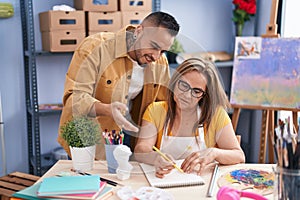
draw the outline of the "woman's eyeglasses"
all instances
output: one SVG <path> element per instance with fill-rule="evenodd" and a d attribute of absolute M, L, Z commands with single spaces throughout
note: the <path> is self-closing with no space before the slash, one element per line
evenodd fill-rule
<path fill-rule="evenodd" d="M 191 95 L 196 98 L 199 98 L 205 95 L 205 92 L 200 88 L 191 88 L 191 86 L 186 82 L 182 80 L 178 80 L 178 87 L 181 91 L 186 92 L 190 90 L 191 90 Z"/>

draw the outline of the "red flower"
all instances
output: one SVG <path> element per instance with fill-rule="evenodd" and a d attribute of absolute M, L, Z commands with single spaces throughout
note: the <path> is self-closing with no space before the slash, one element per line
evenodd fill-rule
<path fill-rule="evenodd" d="M 236 9 L 244 10 L 247 13 L 251 15 L 254 15 L 256 12 L 256 0 L 233 0 L 233 2 L 232 3 L 236 5 Z"/>
<path fill-rule="evenodd" d="M 240 25 L 243 27 L 245 22 L 246 21 L 250 20 L 250 16 L 254 16 L 256 12 L 256 0 L 234 0 L 231 2 L 235 5 L 235 9 L 233 11 L 233 17 L 232 19 L 235 24 Z M 241 35 L 241 31 L 239 31 L 238 35 Z"/>

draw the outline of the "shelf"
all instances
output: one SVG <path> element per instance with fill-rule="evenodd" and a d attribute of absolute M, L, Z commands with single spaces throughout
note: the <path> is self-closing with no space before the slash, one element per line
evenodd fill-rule
<path fill-rule="evenodd" d="M 56 52 L 40 51 L 35 51 L 34 55 L 37 56 L 47 56 L 60 55 L 64 56 L 65 55 L 71 55 L 75 52 Z M 30 55 L 29 51 L 25 51 L 25 56 L 33 56 L 31 55 Z"/>
<path fill-rule="evenodd" d="M 233 67 L 233 61 L 232 60 L 230 61 L 225 61 L 219 62 L 215 62 L 215 65 L 218 67 Z"/>
<path fill-rule="evenodd" d="M 61 114 L 62 110 L 39 110 L 39 115 L 42 116 L 57 115 Z"/>
<path fill-rule="evenodd" d="M 56 159 L 55 161 L 53 154 L 51 153 L 45 153 L 47 154 L 42 154 L 41 157 L 41 161 L 40 159 L 41 164 L 41 168 L 40 170 L 42 175 L 50 169 L 57 161 Z M 38 166 L 35 166 L 36 158 L 34 155 L 31 159 L 32 166 L 35 168 Z"/>
<path fill-rule="evenodd" d="M 40 117 L 41 116 L 46 116 L 53 115 L 57 115 L 61 114 L 62 110 L 48 109 L 40 109 L 38 113 Z M 28 108 L 28 112 L 32 115 L 33 115 L 33 111 L 34 112 L 32 108 Z"/>
<path fill-rule="evenodd" d="M 215 62 L 215 64 L 218 68 L 227 67 L 231 67 L 233 66 L 233 62 L 232 60 L 230 61 L 225 61 L 219 62 Z M 177 68 L 179 64 L 175 63 L 171 63 L 169 64 L 170 68 L 175 69 Z"/>

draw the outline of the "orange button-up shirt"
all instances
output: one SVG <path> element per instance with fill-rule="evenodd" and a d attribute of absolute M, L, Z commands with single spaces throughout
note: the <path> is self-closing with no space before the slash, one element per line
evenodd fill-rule
<path fill-rule="evenodd" d="M 60 127 L 75 115 L 84 115 L 95 116 L 94 103 L 99 102 L 110 104 L 111 102 L 118 101 L 127 104 L 127 97 L 130 84 L 133 65 L 127 53 L 126 38 L 126 30 L 136 28 L 132 26 L 128 26 L 116 33 L 108 32 L 101 32 L 86 38 L 78 47 L 75 51 L 66 76 L 63 100 L 63 109 L 60 121 Z M 154 101 L 166 100 L 166 90 L 170 78 L 170 74 L 167 59 L 163 54 L 156 62 L 151 63 L 145 68 L 144 75 L 144 83 L 142 91 L 136 98 L 132 100 L 132 106 L 131 115 L 136 124 L 141 124 L 141 118 L 147 106 Z M 102 134 L 102 130 L 106 129 L 110 130 L 114 129 L 119 131 L 120 129 L 111 117 L 105 116 L 97 116 L 97 119 L 100 124 L 101 130 L 100 134 Z M 96 159 L 105 159 L 104 143 L 103 141 L 96 147 Z M 65 140 L 60 135 L 60 128 L 57 140 L 68 153 L 70 155 L 69 147 Z"/>

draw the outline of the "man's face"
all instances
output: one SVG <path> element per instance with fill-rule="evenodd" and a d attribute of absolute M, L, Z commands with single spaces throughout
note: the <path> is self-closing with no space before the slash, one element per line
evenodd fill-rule
<path fill-rule="evenodd" d="M 158 60 L 161 55 L 170 48 L 174 40 L 174 36 L 170 35 L 167 29 L 160 27 L 142 27 L 142 30 L 138 33 L 136 43 L 135 41 L 134 47 L 135 59 L 140 65 L 149 63 Z"/>

